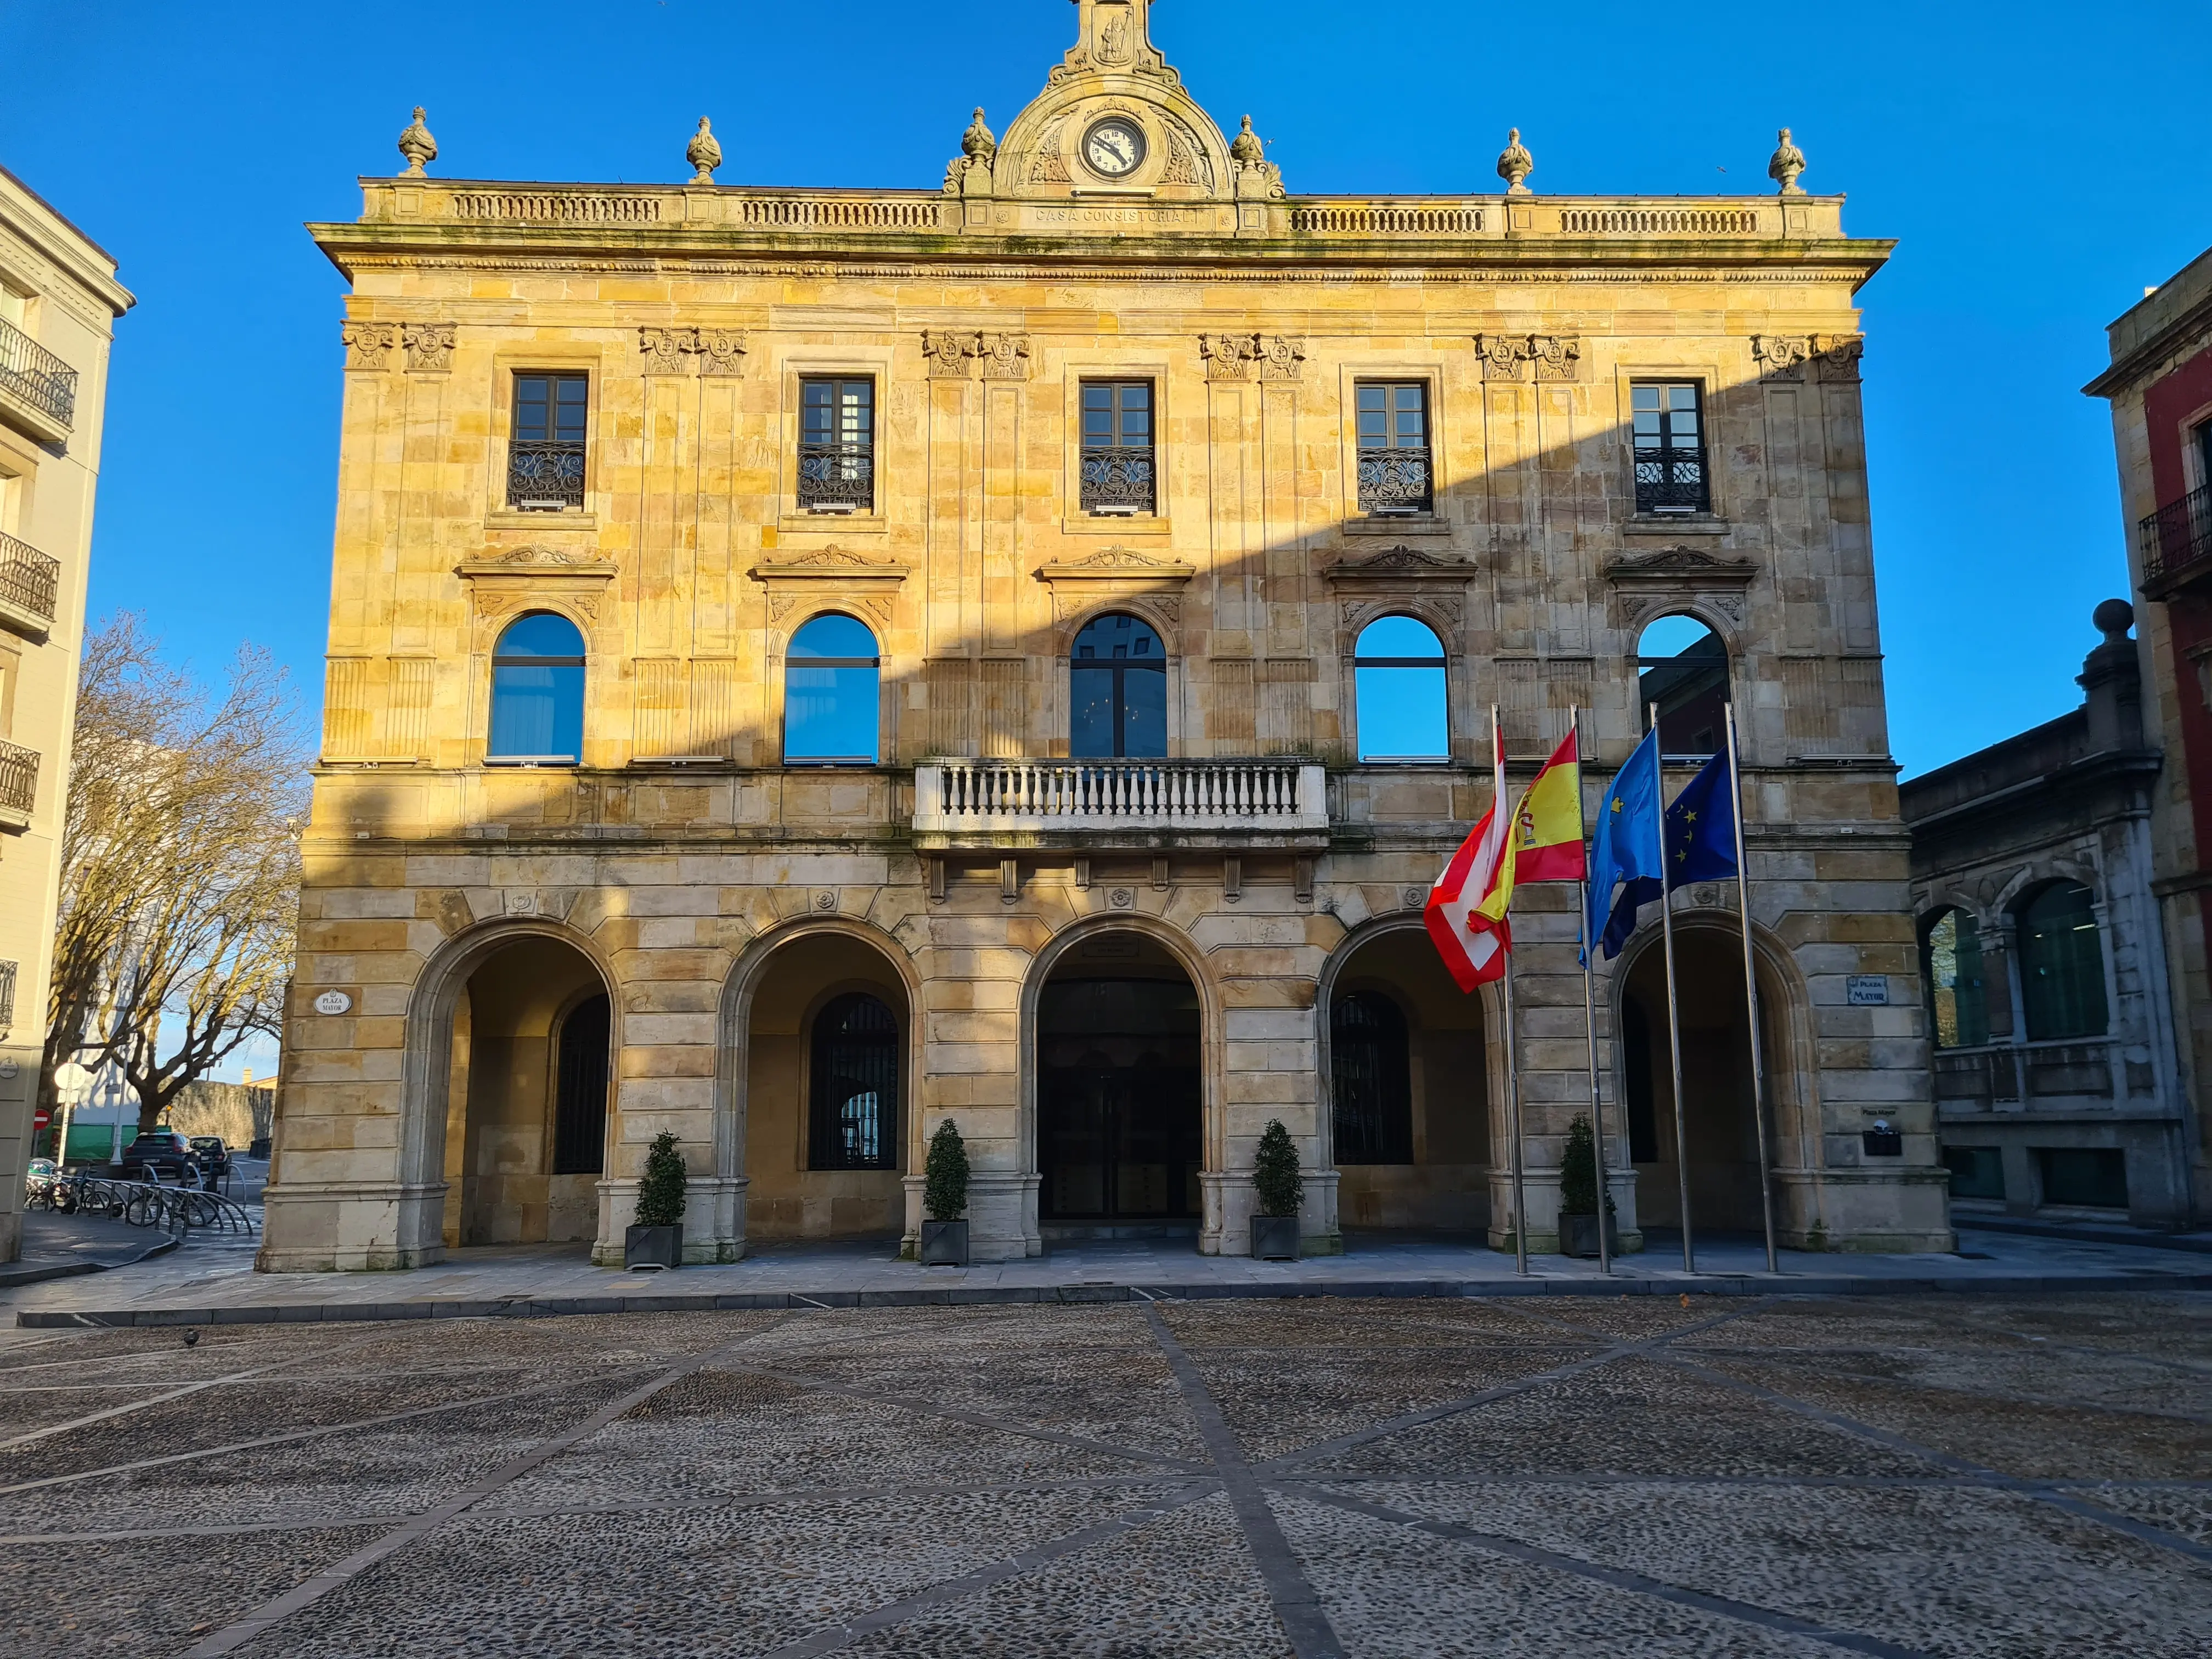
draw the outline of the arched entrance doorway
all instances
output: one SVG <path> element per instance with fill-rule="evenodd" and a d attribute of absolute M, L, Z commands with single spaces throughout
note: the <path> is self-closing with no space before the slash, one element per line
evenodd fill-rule
<path fill-rule="evenodd" d="M 1203 1160 L 1202 1011 L 1197 991 L 1183 968 L 1158 944 L 1136 932 L 1096 933 L 1073 946 L 1055 966 L 1040 994 L 1036 1019 L 1037 1136 L 1041 1221 L 1051 1237 L 1063 1238 L 1197 1231 L 1203 1206 L 1200 1174 Z"/>
<path fill-rule="evenodd" d="M 605 984 L 583 952 L 549 936 L 520 937 L 491 951 L 470 975 L 454 1006 L 442 1165 L 447 1187 L 442 1231 L 447 1246 L 591 1241 L 599 1232 L 599 1182 L 605 1172 L 611 1077 L 612 1010 Z"/>
<path fill-rule="evenodd" d="M 912 1163 L 911 1007 L 903 979 L 880 951 L 848 932 L 806 933 L 777 947 L 753 974 L 742 1053 L 745 1075 L 743 1166 L 748 1242 L 823 1238 L 896 1238 L 905 1224 L 904 1175 Z"/>
<path fill-rule="evenodd" d="M 1486 1036 L 1480 998 L 1461 994 L 1419 924 L 1386 928 L 1353 945 L 1327 980 L 1328 1095 L 1334 1164 L 1340 1173 L 1339 1215 L 1343 1226 L 1480 1231 L 1489 1224 L 1490 1131 Z"/>
<path fill-rule="evenodd" d="M 1674 944 L 1692 1222 L 1695 1234 L 1761 1231 L 1763 1221 L 1741 937 L 1731 928 L 1684 925 L 1678 920 Z M 1664 950 L 1655 941 L 1641 949 L 1630 965 L 1621 999 L 1622 1079 L 1632 1159 L 1638 1170 L 1637 1210 L 1642 1225 L 1679 1229 L 1681 1221 Z M 1785 1082 L 1776 1063 L 1775 1021 L 1779 1003 L 1767 972 L 1759 973 L 1763 1060 L 1771 1089 Z"/>

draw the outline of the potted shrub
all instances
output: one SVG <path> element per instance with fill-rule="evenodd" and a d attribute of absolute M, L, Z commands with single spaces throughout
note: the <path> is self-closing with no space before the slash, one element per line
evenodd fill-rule
<path fill-rule="evenodd" d="M 1300 1206 L 1304 1192 L 1297 1152 L 1286 1129 L 1279 1120 L 1271 1120 L 1266 1127 L 1256 1152 L 1254 1181 L 1258 1208 L 1252 1219 L 1251 1254 L 1256 1258 L 1269 1260 L 1297 1260 L 1300 1253 Z"/>
<path fill-rule="evenodd" d="M 1595 1138 L 1589 1117 L 1577 1115 L 1571 1122 L 1561 1170 L 1559 1212 L 1560 1251 L 1570 1257 L 1595 1258 L 1600 1255 L 1598 1227 L 1598 1187 Z M 1614 1203 L 1608 1189 L 1604 1197 L 1607 1253 L 1619 1254 Z"/>
<path fill-rule="evenodd" d="M 921 1226 L 920 1261 L 922 1265 L 969 1265 L 969 1223 L 965 1218 L 970 1171 L 964 1145 L 954 1121 L 947 1117 L 932 1137 L 926 1158 L 923 1201 L 926 1218 Z"/>
<path fill-rule="evenodd" d="M 680 1266 L 683 1259 L 683 1231 L 681 1221 L 686 1203 L 687 1169 L 672 1133 L 664 1132 L 658 1135 L 647 1158 L 633 1224 L 625 1231 L 625 1269 L 672 1269 Z"/>

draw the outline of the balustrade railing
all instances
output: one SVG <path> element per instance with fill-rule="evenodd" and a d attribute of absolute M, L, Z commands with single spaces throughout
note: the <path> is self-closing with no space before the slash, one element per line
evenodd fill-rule
<path fill-rule="evenodd" d="M 1638 447 L 1634 453 L 1635 507 L 1638 513 L 1680 513 L 1708 511 L 1711 501 L 1706 459 L 1704 450 Z"/>
<path fill-rule="evenodd" d="M 78 376 L 76 371 L 9 322 L 0 319 L 0 386 L 66 427 L 72 423 Z"/>
<path fill-rule="evenodd" d="M 2142 586 L 2148 593 L 2159 598 L 2158 591 L 2212 571 L 2212 486 L 2207 484 L 2168 504 L 2142 520 L 2139 527 L 2143 568 Z"/>
<path fill-rule="evenodd" d="M 508 471 L 508 496 L 510 506 L 521 509 L 550 510 L 582 507 L 585 497 L 586 453 L 584 443 L 573 441 L 514 441 L 510 447 Z"/>
<path fill-rule="evenodd" d="M 874 454 L 871 445 L 856 443 L 802 443 L 799 450 L 798 500 L 802 511 L 868 512 L 874 502 Z"/>
<path fill-rule="evenodd" d="M 60 562 L 13 537 L 0 532 L 0 600 L 51 624 L 56 616 Z"/>
<path fill-rule="evenodd" d="M 1005 830 L 1142 830 L 1277 832 L 1326 831 L 1325 769 L 1312 761 L 1287 758 L 1197 760 L 949 761 L 917 767 L 915 829 L 923 833 Z"/>
<path fill-rule="evenodd" d="M 0 739 L 0 809 L 27 815 L 33 811 L 40 758 L 37 751 Z"/>
<path fill-rule="evenodd" d="M 1358 456 L 1358 487 L 1360 510 L 1364 514 L 1424 513 L 1432 510 L 1433 496 L 1431 459 L 1428 448 L 1362 447 Z"/>
<path fill-rule="evenodd" d="M 1081 453 L 1080 488 L 1082 509 L 1088 514 L 1150 515 L 1157 512 L 1157 470 L 1154 449 L 1148 447 L 1086 447 Z"/>

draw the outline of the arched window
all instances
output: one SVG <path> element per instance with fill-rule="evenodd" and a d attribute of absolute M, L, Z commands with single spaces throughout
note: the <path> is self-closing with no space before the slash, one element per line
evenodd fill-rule
<path fill-rule="evenodd" d="M 1965 911 L 1951 908 L 1940 912 L 1923 933 L 1923 966 L 1930 1000 L 1935 1046 L 1945 1049 L 1984 1045 L 1989 1041 L 1987 1005 L 1978 932 L 1972 917 Z"/>
<path fill-rule="evenodd" d="M 1338 1165 L 1411 1164 L 1413 1160 L 1408 1039 L 1405 1018 L 1393 1001 L 1376 992 L 1357 992 L 1334 999 L 1330 1024 L 1335 1154 Z"/>
<path fill-rule="evenodd" d="M 575 765 L 580 762 L 586 656 L 585 641 L 574 625 L 556 613 L 538 612 L 520 617 L 501 634 L 494 654 L 488 759 Z"/>
<path fill-rule="evenodd" d="M 1356 715 L 1361 760 L 1448 760 L 1449 733 L 1444 652 L 1436 635 L 1419 621 L 1404 615 L 1377 618 L 1361 631 L 1355 647 L 1354 665 Z"/>
<path fill-rule="evenodd" d="M 899 1035 L 896 1018 L 882 1000 L 864 992 L 837 996 L 823 1007 L 814 1021 L 811 1048 L 809 1168 L 817 1170 L 888 1170 L 898 1168 L 900 1100 Z"/>
<path fill-rule="evenodd" d="M 2108 1021 L 2101 946 L 2089 888 L 2059 881 L 2039 889 L 2015 911 L 2027 1038 L 2031 1041 L 2100 1036 L 2107 1031 Z"/>
<path fill-rule="evenodd" d="M 1167 662 L 1164 645 L 1153 629 L 1135 617 L 1109 613 L 1092 620 L 1076 636 L 1071 655 L 1070 756 L 1076 758 L 1166 758 Z"/>
<path fill-rule="evenodd" d="M 558 1040 L 553 1175 L 603 1174 L 609 1082 L 611 1007 L 608 997 L 600 994 L 579 1003 L 562 1021 Z"/>
<path fill-rule="evenodd" d="M 800 628 L 791 640 L 787 659 L 783 758 L 787 763 L 875 764 L 878 757 L 880 659 L 875 637 L 865 625 L 848 616 L 829 614 L 815 617 Z"/>
<path fill-rule="evenodd" d="M 1693 617 L 1678 615 L 1659 617 L 1642 630 L 1638 648 L 1639 725 L 1647 723 L 1650 706 L 1657 704 L 1662 751 L 1668 756 L 1701 759 L 1720 751 L 1724 731 L 1723 707 L 1729 699 L 1729 659 L 1725 644 L 1713 630 Z"/>

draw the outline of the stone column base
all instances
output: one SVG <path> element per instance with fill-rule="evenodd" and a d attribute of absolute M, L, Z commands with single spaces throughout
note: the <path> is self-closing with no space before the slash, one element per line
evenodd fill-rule
<path fill-rule="evenodd" d="M 264 1194 L 264 1241 L 255 1260 L 256 1271 L 271 1273 L 394 1270 L 433 1265 L 446 1260 L 443 1228 L 447 1183 L 423 1186 L 374 1183 L 286 1184 Z"/>

